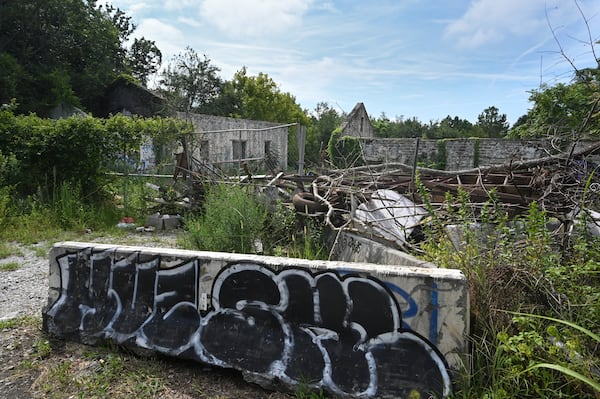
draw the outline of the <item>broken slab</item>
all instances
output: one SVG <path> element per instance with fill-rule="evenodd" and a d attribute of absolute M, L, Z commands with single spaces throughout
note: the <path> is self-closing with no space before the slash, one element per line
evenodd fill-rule
<path fill-rule="evenodd" d="M 338 235 L 335 239 L 335 244 L 331 255 L 331 259 L 336 261 L 372 263 L 382 265 L 394 265 L 431 268 L 436 268 L 437 265 L 417 258 L 409 254 L 396 249 L 364 236 L 344 231 L 338 231 Z"/>
<path fill-rule="evenodd" d="M 377 265 L 363 263 L 315 261 L 275 257 L 155 248 L 118 246 L 92 243 L 63 242 L 51 249 L 48 303 L 43 311 L 44 329 L 53 335 L 90 344 L 110 341 L 126 347 L 141 348 L 217 366 L 241 370 L 247 379 L 267 387 L 284 387 L 292 390 L 307 386 L 328 391 L 339 397 L 358 398 L 406 397 L 414 395 L 443 398 L 450 395 L 452 372 L 460 370 L 466 357 L 469 313 L 467 282 L 459 270 Z"/>

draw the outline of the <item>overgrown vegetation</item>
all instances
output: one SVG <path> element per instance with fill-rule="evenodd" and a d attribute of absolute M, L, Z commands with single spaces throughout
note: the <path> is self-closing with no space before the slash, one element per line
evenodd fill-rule
<path fill-rule="evenodd" d="M 328 253 L 325 249 L 325 236 L 323 227 L 310 219 L 303 220 L 296 216 L 295 211 L 280 202 L 271 203 L 265 202 L 266 198 L 257 193 L 252 185 L 245 186 L 221 184 L 209 187 L 201 214 L 190 213 L 186 216 L 185 225 L 186 233 L 180 240 L 183 247 L 191 249 L 240 253 L 255 253 L 311 259 L 325 259 Z"/>
<path fill-rule="evenodd" d="M 591 381 L 597 384 L 599 379 L 598 358 L 598 341 L 584 331 L 598 331 L 600 322 L 600 238 L 588 235 L 581 220 L 572 244 L 564 246 L 564 239 L 547 228 L 551 221 L 535 202 L 531 204 L 528 213 L 511 219 L 496 201 L 492 192 L 488 202 L 481 208 L 475 208 L 468 200 L 466 193 L 462 192 L 455 197 L 447 195 L 445 212 L 434 213 L 427 240 L 423 246 L 427 259 L 441 266 L 463 270 L 469 282 L 470 292 L 472 363 L 467 365 L 463 381 L 454 396 L 468 398 L 593 398 L 600 394 L 596 386 L 585 381 Z M 427 191 L 421 186 L 420 194 L 426 198 Z"/>
<path fill-rule="evenodd" d="M 334 167 L 341 168 L 346 168 L 365 165 L 359 138 L 351 136 L 341 136 L 342 132 L 339 128 L 333 131 L 329 140 L 327 149 L 328 151 L 329 160 Z"/>

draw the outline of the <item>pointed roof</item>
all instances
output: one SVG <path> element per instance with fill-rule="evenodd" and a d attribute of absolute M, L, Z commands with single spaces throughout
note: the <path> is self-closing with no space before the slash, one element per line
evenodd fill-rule
<path fill-rule="evenodd" d="M 363 102 L 358 102 L 342 124 L 341 126 L 342 134 L 344 135 L 362 137 L 374 137 L 374 132 L 368 114 Z"/>

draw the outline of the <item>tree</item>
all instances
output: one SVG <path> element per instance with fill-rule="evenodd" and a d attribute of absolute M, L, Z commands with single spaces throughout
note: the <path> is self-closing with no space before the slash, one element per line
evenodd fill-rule
<path fill-rule="evenodd" d="M 11 2 L 3 1 L 0 16 L 0 65 L 9 67 L 9 73 L 3 76 L 0 85 L 9 89 L 9 94 L 2 94 L 1 101 L 6 102 L 8 97 L 15 97 L 19 105 L 16 111 L 20 113 L 36 112 L 43 115 L 52 107 L 61 102 L 82 107 L 93 112 L 101 109 L 105 88 L 121 74 L 130 72 L 126 44 L 135 27 L 124 12 L 112 6 L 96 6 L 96 0 L 22 0 Z M 143 58 L 144 48 L 138 47 L 135 51 L 136 57 Z"/>
<path fill-rule="evenodd" d="M 297 104 L 294 96 L 286 92 L 281 92 L 278 86 L 267 74 L 259 73 L 258 76 L 248 76 L 246 67 L 242 67 L 242 69 L 236 72 L 231 82 L 231 89 L 234 96 L 238 98 L 239 106 L 235 114 L 236 117 L 251 119 L 285 123 L 292 123 L 298 121 L 304 125 L 308 125 L 308 118 L 305 111 Z"/>
<path fill-rule="evenodd" d="M 600 107 L 598 103 L 600 98 L 598 80 L 589 80 L 576 79 L 572 84 L 560 83 L 554 86 L 543 85 L 539 90 L 532 90 L 529 100 L 533 105 L 521 122 L 511 132 L 511 136 L 522 137 L 536 137 L 553 136 L 577 133 L 584 133 L 592 135 L 600 133 L 600 117 L 599 113 Z"/>
<path fill-rule="evenodd" d="M 478 115 L 478 119 L 476 126 L 482 129 L 485 136 L 492 138 L 497 138 L 506 136 L 509 126 L 506 114 L 500 114 L 498 108 L 494 106 L 484 109 L 482 113 Z"/>
<path fill-rule="evenodd" d="M 420 137 L 424 135 L 426 131 L 426 127 L 415 117 L 406 119 L 402 116 L 394 118 L 396 120 L 390 120 L 383 112 L 380 117 L 372 120 L 372 124 L 374 128 L 375 135 L 379 137 L 390 138 L 405 138 Z"/>
<path fill-rule="evenodd" d="M 138 80 L 144 85 L 146 85 L 149 76 L 157 72 L 162 62 L 162 54 L 154 42 L 141 37 L 140 39 L 136 38 L 129 51 L 128 58 L 128 65 L 131 75 Z"/>
<path fill-rule="evenodd" d="M 202 112 L 203 108 L 208 107 L 217 100 L 222 92 L 223 83 L 220 77 L 218 76 L 219 68 L 211 64 L 211 60 L 204 54 L 202 58 L 195 50 L 190 47 L 186 47 L 186 50 L 173 58 L 172 62 L 162 74 L 159 91 L 165 96 L 173 109 L 182 112 Z"/>
<path fill-rule="evenodd" d="M 345 118 L 345 115 L 338 112 L 326 102 L 321 102 L 316 105 L 313 113 L 310 118 L 310 124 L 307 130 L 306 155 L 306 160 L 315 163 L 320 163 L 323 157 L 332 132 L 341 125 Z"/>

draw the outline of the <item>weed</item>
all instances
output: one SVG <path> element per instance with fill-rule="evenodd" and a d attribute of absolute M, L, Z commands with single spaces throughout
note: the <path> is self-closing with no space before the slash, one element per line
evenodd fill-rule
<path fill-rule="evenodd" d="M 523 398 L 556 397 L 570 398 L 591 397 L 595 382 L 591 374 L 595 368 L 596 349 L 599 344 L 573 325 L 572 321 L 580 322 L 582 328 L 597 328 L 600 317 L 600 292 L 599 288 L 600 254 L 597 249 L 598 239 L 579 235 L 569 252 L 561 253 L 556 248 L 555 239 L 547 228 L 548 216 L 533 202 L 526 213 L 509 219 L 508 211 L 499 208 L 493 192 L 484 207 L 475 207 L 462 192 L 455 196 L 447 195 L 443 212 L 437 212 L 432 218 L 432 225 L 427 232 L 429 239 L 422 246 L 429 259 L 439 265 L 462 270 L 469 281 L 471 312 L 472 371 L 459 386 L 455 396 L 469 398 Z M 541 312 L 538 318 L 514 317 L 511 312 Z M 419 192 L 428 204 L 428 194 L 422 186 Z M 560 328 L 556 323 L 568 326 L 574 330 Z"/>
<path fill-rule="evenodd" d="M 20 251 L 11 245 L 9 245 L 5 243 L 0 242 L 0 259 L 8 258 L 9 257 L 13 255 L 19 255 Z"/>
<path fill-rule="evenodd" d="M 47 245 L 40 246 L 36 246 L 33 248 L 35 256 L 38 257 L 44 258 L 47 257 L 49 252 L 51 248 L 51 244 L 47 244 Z"/>
<path fill-rule="evenodd" d="M 41 338 L 37 338 L 33 345 L 33 348 L 36 358 L 40 359 L 44 359 L 50 356 L 51 352 L 52 352 L 52 348 L 49 341 L 47 339 Z"/>
<path fill-rule="evenodd" d="M 23 316 L 25 317 L 20 317 L 3 320 L 0 320 L 0 330 L 6 329 L 10 329 L 25 325 L 32 324 L 39 324 L 40 320 L 30 316 Z"/>
<path fill-rule="evenodd" d="M 207 194 L 205 201 L 204 213 L 200 215 L 188 215 L 185 220 L 185 224 L 188 234 L 182 243 L 186 248 L 216 251 L 243 253 L 251 253 L 255 251 L 254 246 L 255 239 L 261 239 L 264 233 L 264 227 L 268 216 L 264 205 L 259 202 L 254 195 L 249 195 L 244 187 L 237 186 L 229 187 L 223 184 L 211 187 Z"/>
<path fill-rule="evenodd" d="M 5 263 L 1 263 L 0 266 L 0 271 L 6 271 L 6 272 L 18 270 L 20 268 L 20 264 L 17 262 L 9 262 Z"/>
<path fill-rule="evenodd" d="M 294 395 L 296 399 L 325 399 L 328 397 L 322 389 L 318 389 L 312 388 L 305 384 L 301 384 L 297 390 Z"/>

